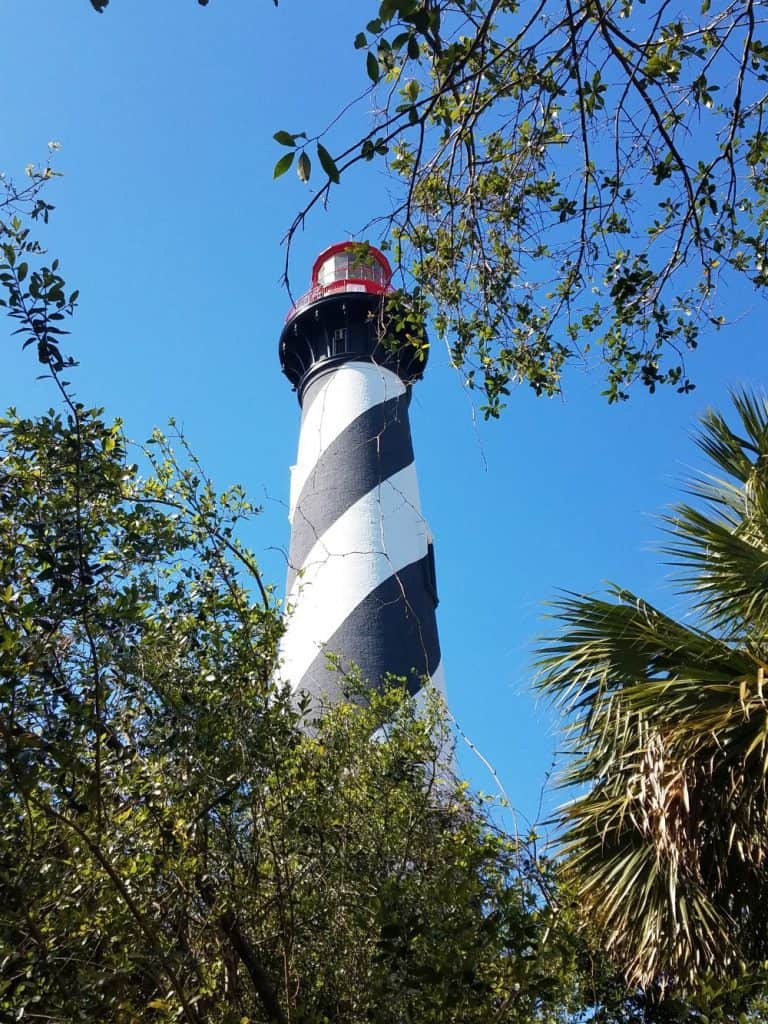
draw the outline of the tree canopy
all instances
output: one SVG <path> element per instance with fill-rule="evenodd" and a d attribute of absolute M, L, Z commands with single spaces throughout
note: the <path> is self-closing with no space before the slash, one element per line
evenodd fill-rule
<path fill-rule="evenodd" d="M 419 715 L 398 684 L 379 696 L 327 710 L 310 734 L 300 725 L 301 711 L 271 680 L 281 616 L 268 587 L 251 594 L 255 563 L 236 540 L 236 525 L 253 511 L 237 487 L 217 496 L 188 451 L 182 461 L 159 432 L 151 437 L 142 474 L 130 459 L 120 425 L 74 403 L 63 414 L 0 420 L 0 662 L 0 1017 L 11 1020 L 73 1021 L 304 1022 L 554 1021 L 609 1005 L 613 1014 L 643 1003 L 617 983 L 612 969 L 573 928 L 568 894 L 558 892 L 555 868 L 528 843 L 500 831 L 485 808 L 447 770 L 444 717 L 438 704 Z"/>
<path fill-rule="evenodd" d="M 418 720 L 397 689 L 363 709 L 347 706 L 325 716 L 312 738 L 298 727 L 299 712 L 269 682 L 281 617 L 273 602 L 251 599 L 240 575 L 251 576 L 250 556 L 231 539 L 234 524 L 251 511 L 237 488 L 217 497 L 194 465 L 183 468 L 159 433 L 151 440 L 148 475 L 128 462 L 119 424 L 105 424 L 98 413 L 75 406 L 65 418 L 55 412 L 33 421 L 12 416 L 0 423 L 0 573 L 0 693 L 0 814 L 3 824 L 0 1004 L 5 1019 L 34 1014 L 46 1020 L 272 1021 L 440 1019 L 440 1007 L 455 1006 L 465 1019 L 486 1020 L 490 1003 L 508 991 L 521 963 L 505 955 L 506 944 L 536 943 L 536 914 L 518 870 L 519 856 L 506 837 L 493 831 L 447 776 L 441 779 L 436 742 L 439 716 Z M 387 737 L 373 744 L 369 736 L 386 721 Z M 498 915 L 498 927 L 487 928 L 488 914 Z"/>
<path fill-rule="evenodd" d="M 339 143 L 336 125 L 278 132 L 274 138 L 289 151 L 276 165 L 276 176 L 286 171 L 295 152 L 300 180 L 309 180 L 318 157 L 319 185 L 290 228 L 288 241 L 314 205 L 325 201 L 342 175 L 359 162 L 384 160 L 401 185 L 390 207 L 370 211 L 396 256 L 470 386 L 484 390 L 486 415 L 497 415 L 513 382 L 526 381 L 541 395 L 557 392 L 568 363 L 600 364 L 609 402 L 626 398 L 633 382 L 653 390 L 663 383 L 685 392 L 693 387 L 686 356 L 705 334 L 726 323 L 726 311 L 716 302 L 719 283 L 741 274 L 760 292 L 766 286 L 766 169 L 768 158 L 764 120 L 768 50 L 763 6 L 748 0 L 705 0 L 696 6 L 609 0 L 572 0 L 524 5 L 514 0 L 382 0 L 356 38 L 375 112 L 364 136 Z"/>

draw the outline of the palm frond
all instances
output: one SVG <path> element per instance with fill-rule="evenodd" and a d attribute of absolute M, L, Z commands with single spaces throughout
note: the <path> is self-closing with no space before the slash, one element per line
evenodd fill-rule
<path fill-rule="evenodd" d="M 629 592 L 614 586 L 607 600 L 567 593 L 553 605 L 557 631 L 539 647 L 538 687 L 563 710 L 568 760 L 562 781 L 578 793 L 558 814 L 564 859 L 582 897 L 584 912 L 602 927 L 606 942 L 641 985 L 667 976 L 689 981 L 704 964 L 724 972 L 739 959 L 768 954 L 768 557 L 768 401 L 742 391 L 732 397 L 741 424 L 738 433 L 717 412 L 706 413 L 699 444 L 725 476 L 701 475 L 690 490 L 704 505 L 680 504 L 666 520 L 672 537 L 665 550 L 679 571 L 678 584 L 693 603 L 691 623 L 681 623 Z"/>
<path fill-rule="evenodd" d="M 768 452 L 768 401 L 764 395 L 757 395 L 743 389 L 731 392 L 731 400 L 741 422 L 745 437 L 736 433 L 721 414 L 710 409 L 701 418 L 701 428 L 695 439 L 698 445 L 716 466 L 744 485 L 750 477 L 754 463 L 753 456 L 758 458 Z"/>
<path fill-rule="evenodd" d="M 745 516 L 736 528 L 688 505 L 679 505 L 666 520 L 673 540 L 661 550 L 672 559 L 670 564 L 681 570 L 676 577 L 682 592 L 693 597 L 695 608 L 709 627 L 716 630 L 730 642 L 746 642 L 747 635 L 761 641 L 768 631 L 768 514 L 755 517 Z"/>

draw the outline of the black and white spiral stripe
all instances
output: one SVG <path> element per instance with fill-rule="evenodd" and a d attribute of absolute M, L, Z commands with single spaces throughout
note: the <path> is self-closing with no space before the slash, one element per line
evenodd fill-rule
<path fill-rule="evenodd" d="M 341 674 L 330 665 L 329 655 L 338 656 L 343 670 L 357 664 L 369 685 L 378 686 L 387 672 L 406 678 L 409 690 L 416 694 L 425 675 L 442 691 L 442 671 L 435 613 L 437 601 L 430 533 L 421 512 L 408 415 L 410 392 L 395 372 L 369 361 L 350 360 L 313 378 L 304 392 L 298 458 L 292 470 L 290 516 L 292 525 L 286 605 L 286 629 L 281 648 L 282 675 L 296 691 L 307 691 L 316 698 L 333 702 L 340 696 Z"/>

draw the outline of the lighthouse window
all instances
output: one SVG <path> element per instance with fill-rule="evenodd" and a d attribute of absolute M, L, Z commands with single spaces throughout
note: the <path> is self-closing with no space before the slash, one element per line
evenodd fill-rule
<path fill-rule="evenodd" d="M 344 252 L 340 252 L 329 258 L 322 264 L 318 270 L 317 279 L 319 285 L 325 286 L 339 280 L 346 279 L 349 275 L 349 260 L 348 255 Z"/>
<path fill-rule="evenodd" d="M 345 251 L 341 251 L 327 258 L 319 267 L 317 273 L 317 282 L 320 286 L 324 287 L 338 281 L 357 279 L 372 281 L 385 286 L 388 282 L 388 276 L 383 266 L 374 257 L 366 258 L 356 258 L 355 254 Z"/>
<path fill-rule="evenodd" d="M 335 355 L 344 354 L 347 350 L 347 332 L 346 328 L 339 328 L 334 330 L 332 338 L 332 354 Z"/>
<path fill-rule="evenodd" d="M 379 284 L 385 284 L 385 274 L 384 269 L 376 259 L 372 258 L 368 260 L 352 262 L 350 263 L 348 275 L 351 278 L 373 281 Z"/>
<path fill-rule="evenodd" d="M 374 281 L 379 284 L 385 284 L 385 274 L 384 269 L 377 260 L 372 260 L 370 264 L 361 272 L 360 276 Z"/>

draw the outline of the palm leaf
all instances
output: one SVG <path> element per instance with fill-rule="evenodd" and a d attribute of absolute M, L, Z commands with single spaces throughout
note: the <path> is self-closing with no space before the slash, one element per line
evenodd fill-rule
<path fill-rule="evenodd" d="M 664 549 L 678 571 L 677 581 L 692 603 L 691 622 L 681 623 L 629 592 L 613 586 L 608 599 L 566 593 L 553 605 L 554 634 L 539 645 L 538 686 L 564 713 L 564 735 L 569 756 L 561 782 L 579 793 L 557 813 L 563 857 L 581 897 L 584 912 L 603 929 L 607 946 L 618 956 L 632 979 L 642 984 L 672 976 L 688 982 L 705 966 L 727 973 L 739 959 L 768 954 L 768 883 L 765 876 L 768 830 L 768 402 L 742 391 L 732 397 L 741 428 L 733 431 L 723 417 L 711 411 L 704 417 L 698 444 L 725 478 L 703 473 L 688 489 L 702 504 L 680 504 L 666 520 L 672 538 Z"/>

